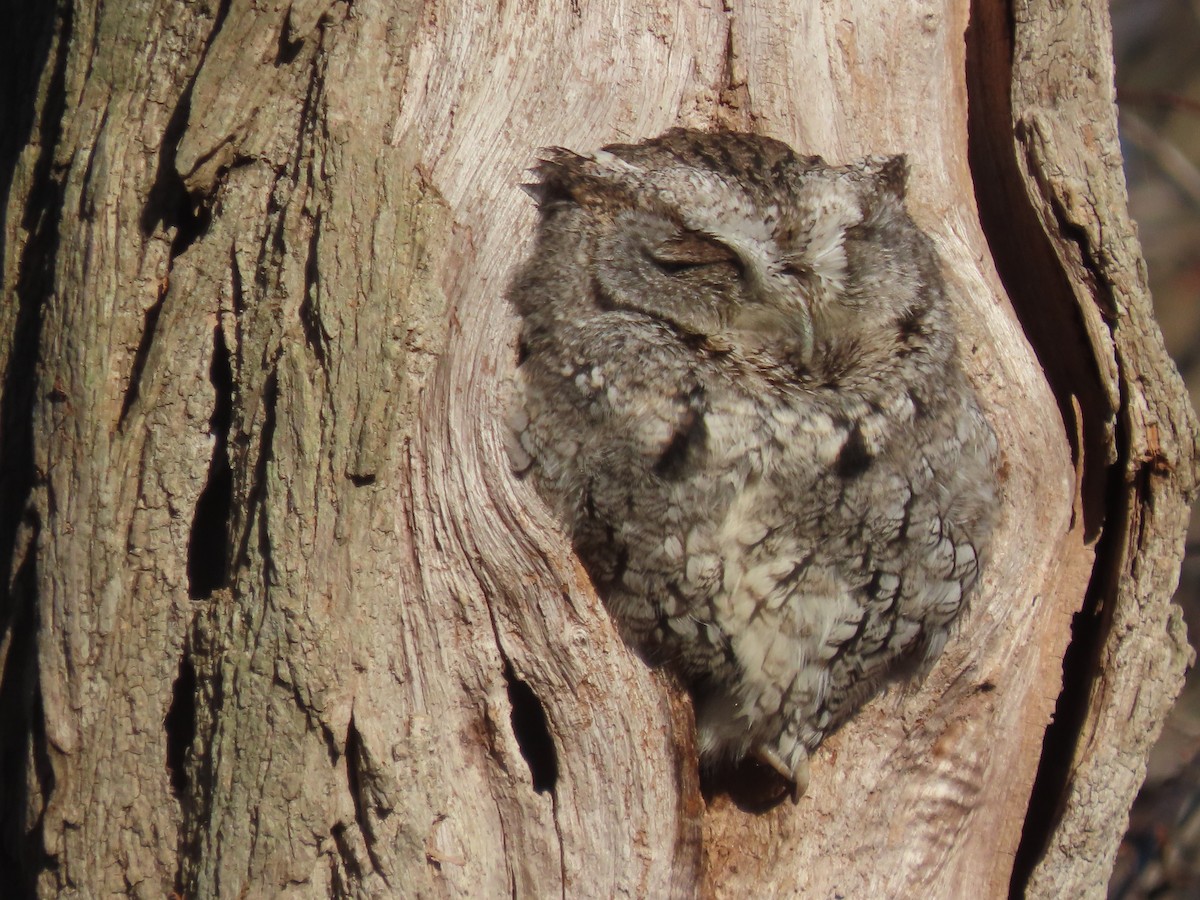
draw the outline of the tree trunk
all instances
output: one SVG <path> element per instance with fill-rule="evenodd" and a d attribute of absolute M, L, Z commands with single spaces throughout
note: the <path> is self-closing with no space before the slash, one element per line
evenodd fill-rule
<path fill-rule="evenodd" d="M 1150 312 L 1145 273 L 1126 207 L 1114 112 L 1107 12 L 1103 3 L 738 0 L 722 5 L 530 4 L 63 0 L 12 10 L 0 45 L 4 300 L 0 313 L 0 575 L 0 866 L 31 896 L 772 896 L 928 896 L 1101 896 L 1148 753 L 1190 655 L 1172 595 L 1196 473 L 1197 427 Z M 872 702 L 815 755 L 810 792 L 799 804 L 753 809 L 732 784 L 699 784 L 687 695 L 625 648 L 541 501 L 507 470 L 501 423 L 517 325 L 502 290 L 532 231 L 533 206 L 516 187 L 542 145 L 581 149 L 654 135 L 674 124 L 751 128 L 837 162 L 883 151 L 909 154 L 912 211 L 943 253 L 967 364 L 1003 447 L 1003 514 L 983 590 L 922 688 L 897 689 Z"/>

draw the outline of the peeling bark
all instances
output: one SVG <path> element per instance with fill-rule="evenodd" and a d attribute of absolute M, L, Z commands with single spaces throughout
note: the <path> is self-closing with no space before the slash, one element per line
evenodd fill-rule
<path fill-rule="evenodd" d="M 1100 896 L 1150 747 L 1191 656 L 1172 594 L 1196 475 L 1197 426 L 1153 320 L 1119 161 L 1106 7 L 1016 0 L 1011 4 L 731 3 L 724 6 L 385 4 L 63 0 L 22 10 L 0 46 L 4 299 L 0 312 L 0 866 L 25 896 L 958 896 L 964 883 L 986 896 Z M 687 694 L 627 651 L 540 501 L 507 471 L 500 425 L 516 327 L 502 288 L 533 227 L 533 210 L 516 186 L 541 145 L 586 148 L 653 135 L 674 124 L 758 129 L 834 161 L 890 151 L 909 154 L 913 213 L 943 253 L 970 371 L 1003 446 L 1004 512 L 984 590 L 925 684 L 877 698 L 817 752 L 810 792 L 798 806 L 757 803 L 753 769 L 700 782 Z"/>

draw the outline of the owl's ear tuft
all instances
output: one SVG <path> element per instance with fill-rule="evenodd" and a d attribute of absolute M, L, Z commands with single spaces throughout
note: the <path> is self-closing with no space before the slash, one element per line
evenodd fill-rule
<path fill-rule="evenodd" d="M 543 149 L 539 163 L 531 170 L 538 181 L 521 186 L 544 210 L 557 204 L 572 202 L 585 206 L 608 201 L 629 189 L 628 179 L 642 170 L 603 149 L 587 157 L 562 148 L 553 147 Z"/>
<path fill-rule="evenodd" d="M 582 170 L 587 158 L 564 148 L 556 147 L 542 149 L 539 155 L 539 161 L 530 171 L 536 180 L 521 184 L 521 188 L 542 208 L 573 199 L 572 186 L 585 176 Z"/>
<path fill-rule="evenodd" d="M 531 197 L 541 209 L 558 200 L 566 199 L 566 195 L 556 190 L 550 185 L 543 181 L 535 181 L 533 182 L 523 182 L 519 186 L 527 195 Z"/>

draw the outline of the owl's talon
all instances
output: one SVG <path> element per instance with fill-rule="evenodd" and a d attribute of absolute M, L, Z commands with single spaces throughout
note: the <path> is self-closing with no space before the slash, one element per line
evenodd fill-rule
<path fill-rule="evenodd" d="M 760 746 L 754 750 L 754 755 L 758 760 L 771 768 L 792 785 L 791 796 L 792 802 L 796 805 L 806 792 L 810 781 L 810 768 L 808 754 L 802 751 L 800 756 L 793 767 L 788 767 L 776 751 L 768 747 Z"/>

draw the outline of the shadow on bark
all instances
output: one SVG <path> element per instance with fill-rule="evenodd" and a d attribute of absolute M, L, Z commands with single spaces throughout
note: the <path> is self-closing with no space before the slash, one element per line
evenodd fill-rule
<path fill-rule="evenodd" d="M 49 293 L 58 246 L 58 226 L 63 207 L 62 188 L 52 169 L 65 105 L 65 48 L 72 31 L 71 8 L 44 4 L 7 4 L 0 43 L 0 143 L 0 198 L 8 198 L 23 148 L 32 143 L 42 148 L 32 167 L 29 201 L 20 226 L 28 235 L 17 270 L 20 274 L 14 289 L 16 307 L 9 320 L 9 354 L 0 397 L 0 601 L 0 867 L 12 897 L 32 896 L 38 872 L 51 863 L 42 844 L 40 816 L 55 785 L 43 725 L 37 657 L 36 549 L 41 524 L 30 510 L 29 499 L 38 479 L 34 461 L 33 420 L 37 402 L 60 403 L 64 398 L 53 390 L 40 399 L 35 391 L 44 302 Z M 53 65 L 45 90 L 44 119 L 35 122 L 39 83 L 48 64 Z M 0 205 L 0 258 L 6 258 L 6 209 Z M 56 30 L 59 36 L 54 58 L 50 58 Z M 30 796 L 34 783 L 39 796 Z"/>

